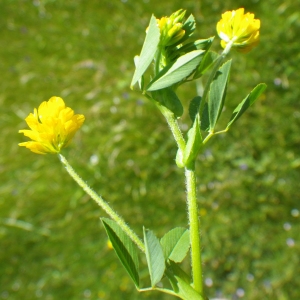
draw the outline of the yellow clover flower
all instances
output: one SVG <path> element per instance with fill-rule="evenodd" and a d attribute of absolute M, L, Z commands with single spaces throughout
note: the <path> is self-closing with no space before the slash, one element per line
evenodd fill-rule
<path fill-rule="evenodd" d="M 59 153 L 61 149 L 66 147 L 69 143 L 78 129 L 81 127 L 85 119 L 84 115 L 74 114 L 74 111 L 70 108 L 66 106 L 62 98 L 58 97 L 52 97 L 48 100 L 41 103 L 38 109 L 35 108 L 33 114 L 31 112 L 25 120 L 31 130 L 19 130 L 19 132 L 30 138 L 33 141 L 30 141 L 19 143 L 19 146 L 24 146 L 33 152 L 38 154 L 55 153 Z"/>
<path fill-rule="evenodd" d="M 260 19 L 254 19 L 254 14 L 250 13 L 244 14 L 244 8 L 240 8 L 235 11 L 228 11 L 222 14 L 222 18 L 217 24 L 217 30 L 218 34 L 221 39 L 221 45 L 224 49 L 228 43 L 232 43 L 232 47 L 236 48 L 239 51 L 244 53 L 248 52 L 259 43 L 259 39 Z"/>

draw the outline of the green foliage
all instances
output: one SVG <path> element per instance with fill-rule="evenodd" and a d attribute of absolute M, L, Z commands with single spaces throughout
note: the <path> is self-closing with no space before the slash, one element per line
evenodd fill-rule
<path fill-rule="evenodd" d="M 201 96 L 197 96 L 193 98 L 190 103 L 189 108 L 189 115 L 193 123 L 195 120 L 195 119 L 199 112 L 201 100 L 202 99 Z"/>
<path fill-rule="evenodd" d="M 194 74 L 193 79 L 196 79 L 201 77 L 213 64 L 216 61 L 219 56 L 216 52 L 211 51 L 207 51 L 201 62 L 199 66 Z"/>
<path fill-rule="evenodd" d="M 233 112 L 233 113 L 229 122 L 227 125 L 227 129 L 235 122 L 236 122 L 239 117 L 254 103 L 265 90 L 267 86 L 265 85 L 267 84 L 259 84 L 252 90 L 250 94 L 248 94 L 246 98 L 237 106 Z"/>
<path fill-rule="evenodd" d="M 182 262 L 184 258 L 185 258 L 190 247 L 189 236 L 189 230 L 186 229 L 181 227 L 178 227 L 171 230 L 163 236 L 163 237 L 160 242 L 163 250 L 164 256 L 166 260 L 170 260 L 174 262 L 178 263 Z"/>
<path fill-rule="evenodd" d="M 160 38 L 160 32 L 156 22 L 156 18 L 152 15 L 149 25 L 148 30 L 138 62 L 136 68 L 131 84 L 132 88 L 139 79 L 140 79 L 151 63 L 157 50 Z"/>
<path fill-rule="evenodd" d="M 159 282 L 164 274 L 165 270 L 165 263 L 163 251 L 158 239 L 156 237 L 153 232 L 144 228 L 144 239 L 146 251 L 146 255 L 149 272 L 150 273 L 151 285 L 153 287 Z"/>
<path fill-rule="evenodd" d="M 196 68 L 199 64 L 205 51 L 201 50 L 195 50 L 190 52 L 179 57 L 175 62 L 168 65 L 157 74 L 149 84 L 146 89 L 148 91 L 153 91 L 161 89 L 172 86 L 172 85 L 181 81 L 190 75 Z"/>
<path fill-rule="evenodd" d="M 196 50 L 208 50 L 212 44 L 214 38 L 209 38 L 207 39 L 201 39 L 185 44 L 182 46 L 178 48 L 178 50 L 170 54 L 170 60 L 172 61 L 177 57 L 178 57 L 183 54 L 186 53 Z M 201 65 L 204 58 L 202 58 L 200 65 Z M 195 74 L 197 72 L 196 70 Z"/>
<path fill-rule="evenodd" d="M 185 34 L 184 38 L 180 41 L 182 43 L 187 39 L 192 36 L 196 28 L 196 24 L 195 19 L 193 15 L 190 15 L 184 23 L 182 29 L 185 30 Z"/>
<path fill-rule="evenodd" d="M 142 90 L 144 89 L 144 76 L 142 75 L 138 81 L 139 88 Z M 139 56 L 135 56 L 134 59 L 134 63 L 136 68 L 137 68 L 139 61 L 140 57 Z"/>
<path fill-rule="evenodd" d="M 175 117 L 179 117 L 182 116 L 183 112 L 183 107 L 176 93 L 170 88 L 164 88 L 164 89 L 153 91 L 152 94 L 153 99 L 159 102 L 159 104 L 165 107 L 173 113 L 174 113 Z"/>
<path fill-rule="evenodd" d="M 131 278 L 136 286 L 139 287 L 139 269 L 138 250 L 136 246 L 116 222 L 107 218 L 101 218 L 102 222 L 105 228 L 107 234 L 118 257 Z"/>
<path fill-rule="evenodd" d="M 231 64 L 230 60 L 222 65 L 216 73 L 214 78 L 211 84 L 208 98 L 208 104 L 209 124 L 209 131 L 213 132 L 214 130 L 223 108 L 226 95 L 226 92 Z"/>
<path fill-rule="evenodd" d="M 188 132 L 187 137 L 188 135 L 186 147 L 183 156 L 183 165 L 187 167 L 188 168 L 194 169 L 194 164 L 197 157 L 202 146 L 202 136 L 200 130 L 200 125 L 199 114 L 197 114 L 192 127 Z"/>
<path fill-rule="evenodd" d="M 170 267 L 167 273 L 167 276 L 174 290 L 178 295 L 181 299 L 188 300 L 206 300 L 206 299 L 202 297 L 199 293 L 195 291 L 193 287 L 191 286 L 189 278 L 187 274 L 183 272 L 179 266 L 173 263 L 171 263 Z"/>
<path fill-rule="evenodd" d="M 174 276 L 177 281 L 178 289 L 179 290 L 178 293 L 182 298 L 183 299 L 188 300 L 186 299 L 193 300 L 204 300 L 204 298 L 198 293 L 187 283 L 178 276 L 174 275 Z"/>

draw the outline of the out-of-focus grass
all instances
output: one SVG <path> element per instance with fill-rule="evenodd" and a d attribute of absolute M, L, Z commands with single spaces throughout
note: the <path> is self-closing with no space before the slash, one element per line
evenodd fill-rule
<path fill-rule="evenodd" d="M 243 6 L 262 20 L 261 44 L 246 56 L 232 52 L 233 66 L 226 110 L 228 116 L 235 105 L 259 82 L 267 82 L 268 88 L 265 97 L 250 110 L 226 136 L 220 136 L 212 141 L 198 161 L 198 183 L 204 258 L 204 276 L 209 297 L 224 296 L 230 299 L 298 299 L 300 282 L 298 269 L 300 253 L 299 232 L 300 103 L 299 77 L 300 47 L 297 36 L 300 28 L 300 16 L 295 1 L 228 1 L 224 2 L 196 1 L 141 1 L 16 1 L 2 0 L 0 15 L 0 65 L 2 76 L 0 83 L 1 130 L 0 167 L 0 299 L 172 299 L 160 294 L 137 294 L 114 253 L 106 247 L 107 238 L 98 218 L 105 215 L 76 185 L 67 175 L 55 156 L 38 156 L 16 145 L 25 139 L 16 131 L 25 127 L 24 117 L 42 102 L 54 95 L 61 96 L 76 112 L 86 114 L 86 123 L 64 154 L 87 182 L 116 208 L 141 236 L 142 225 L 154 230 L 160 237 L 173 226 L 186 226 L 183 173 L 175 167 L 176 149 L 164 121 L 154 107 L 136 92 L 130 91 L 129 85 L 133 71 L 133 56 L 139 53 L 148 21 L 152 13 L 158 16 L 166 15 L 182 7 L 195 15 L 198 23 L 196 36 L 204 38 L 215 34 L 215 25 L 223 11 Z M 181 92 L 183 102 L 187 104 L 196 91 L 192 84 L 189 89 Z M 142 280 L 147 283 L 147 272 L 142 266 Z M 217 38 L 213 49 L 220 51 Z M 181 120 L 183 128 L 188 119 Z"/>

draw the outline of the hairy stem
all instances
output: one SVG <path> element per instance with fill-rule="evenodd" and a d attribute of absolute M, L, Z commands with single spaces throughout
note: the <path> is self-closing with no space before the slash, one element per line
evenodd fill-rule
<path fill-rule="evenodd" d="M 164 116 L 169 126 L 175 140 L 180 151 L 183 153 L 185 149 L 186 143 L 183 137 L 182 133 L 180 129 L 177 121 L 173 113 L 161 106 L 160 109 L 160 110 Z"/>
<path fill-rule="evenodd" d="M 186 180 L 187 196 L 188 212 L 189 218 L 190 232 L 191 254 L 192 273 L 193 277 L 193 283 L 195 290 L 201 294 L 203 294 L 202 268 L 201 255 L 200 227 L 200 223 L 198 215 L 198 210 L 196 192 L 196 181 L 195 172 L 186 168 L 185 171 Z"/>
<path fill-rule="evenodd" d="M 69 174 L 86 193 L 105 211 L 123 230 L 134 243 L 139 247 L 142 252 L 145 252 L 145 247 L 143 243 L 136 234 L 125 222 L 108 204 L 108 203 L 104 201 L 102 197 L 100 196 L 87 185 L 82 179 L 75 171 L 63 155 L 59 154 L 58 155 L 60 160 Z"/>

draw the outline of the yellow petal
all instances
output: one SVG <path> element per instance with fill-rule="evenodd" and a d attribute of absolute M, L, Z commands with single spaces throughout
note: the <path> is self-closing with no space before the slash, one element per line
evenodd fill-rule
<path fill-rule="evenodd" d="M 254 18 L 254 14 L 250 13 L 243 14 L 245 9 L 241 8 L 235 11 L 229 11 L 222 14 L 222 18 L 217 24 L 217 30 L 218 34 L 221 39 L 221 45 L 224 49 L 226 47 L 227 43 L 232 42 L 232 47 L 242 52 L 247 52 L 257 45 L 259 41 L 260 20 Z"/>
<path fill-rule="evenodd" d="M 26 119 L 25 119 L 28 125 L 31 130 L 20 130 L 19 133 L 23 133 L 25 137 L 29 137 L 32 141 L 21 143 L 18 145 L 23 146 L 38 154 L 53 153 L 59 153 L 61 149 L 67 146 L 77 131 L 82 125 L 85 119 L 83 115 L 74 114 L 74 111 L 70 108 L 66 106 L 62 98 L 58 97 L 53 97 L 46 101 L 42 102 L 38 108 L 39 109 L 34 109 L 34 114 L 30 113 Z"/>

